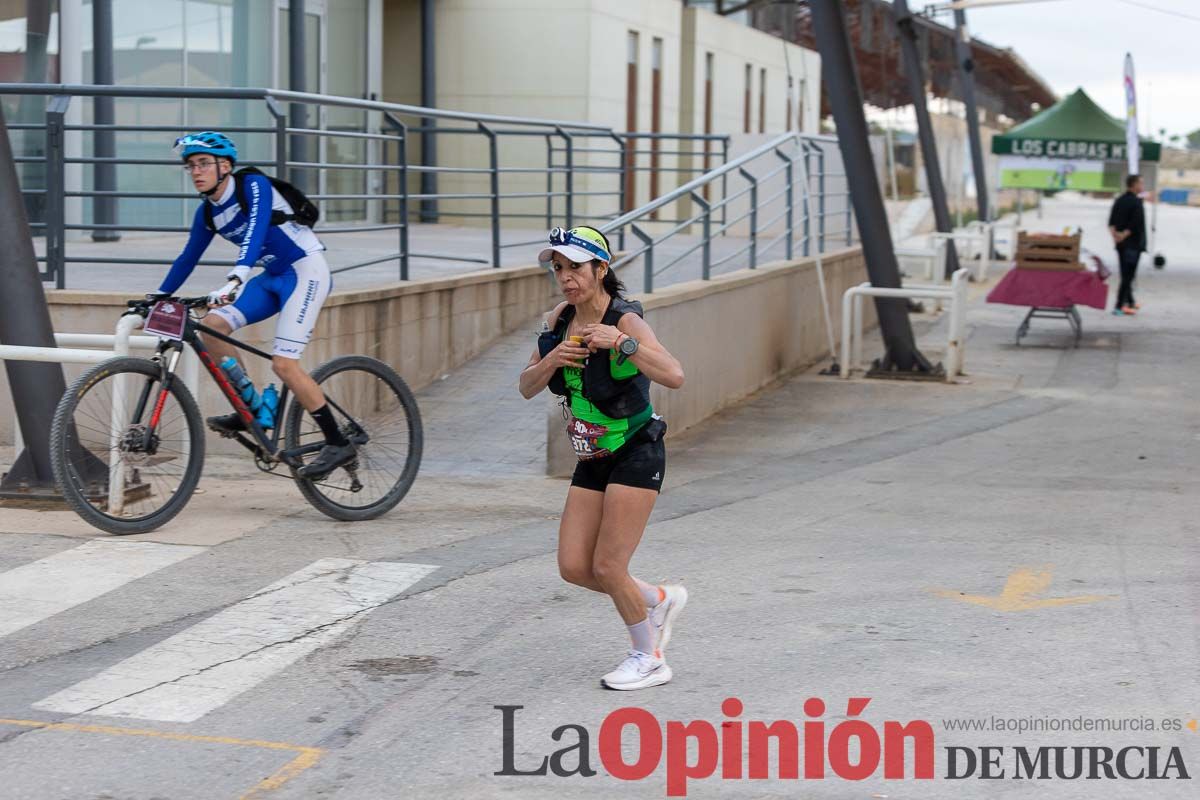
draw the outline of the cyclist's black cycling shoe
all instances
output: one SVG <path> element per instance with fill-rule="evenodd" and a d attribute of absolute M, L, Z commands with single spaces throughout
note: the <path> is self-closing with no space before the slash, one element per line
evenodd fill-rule
<path fill-rule="evenodd" d="M 238 413 L 232 413 L 224 415 L 209 417 L 206 421 L 209 428 L 225 436 L 231 436 L 236 433 L 247 430 L 244 422 Z"/>
<path fill-rule="evenodd" d="M 319 481 L 326 477 L 336 469 L 349 463 L 356 458 L 356 451 L 353 445 L 349 443 L 340 445 L 327 443 L 319 452 L 316 458 L 306 464 L 297 471 L 298 475 L 308 480 Z"/>

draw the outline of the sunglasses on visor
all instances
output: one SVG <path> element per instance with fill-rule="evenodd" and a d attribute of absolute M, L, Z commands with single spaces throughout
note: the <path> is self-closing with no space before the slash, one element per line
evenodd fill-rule
<path fill-rule="evenodd" d="M 610 261 L 611 257 L 604 247 L 596 243 L 575 234 L 571 231 L 560 227 L 556 227 L 550 231 L 549 239 L 550 245 L 571 245 L 579 247 L 591 254 L 596 258 L 605 261 Z"/>

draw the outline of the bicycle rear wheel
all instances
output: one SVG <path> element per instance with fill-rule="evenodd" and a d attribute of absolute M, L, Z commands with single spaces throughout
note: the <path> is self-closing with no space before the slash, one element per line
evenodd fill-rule
<path fill-rule="evenodd" d="M 343 434 L 356 443 L 357 459 L 318 481 L 307 480 L 292 472 L 300 491 L 313 506 L 331 518 L 343 521 L 355 521 L 377 518 L 395 507 L 411 488 L 419 468 L 423 446 L 423 433 L 417 403 L 411 391 L 400 376 L 386 363 L 364 356 L 348 356 L 334 359 L 318 367 L 312 375 L 328 399 L 335 418 Z M 321 443 L 323 438 L 317 424 L 294 399 L 288 407 L 285 432 L 285 446 L 288 450 Z"/>
<path fill-rule="evenodd" d="M 58 404 L 51 429 L 51 462 L 58 488 L 69 505 L 88 523 L 111 534 L 125 535 L 149 532 L 171 520 L 187 504 L 200 478 L 204 456 L 204 431 L 198 406 L 181 379 L 173 379 L 166 397 L 161 399 L 162 369 L 150 360 L 124 357 L 106 361 L 84 374 L 66 391 Z M 157 425 L 150 429 L 157 413 Z"/>

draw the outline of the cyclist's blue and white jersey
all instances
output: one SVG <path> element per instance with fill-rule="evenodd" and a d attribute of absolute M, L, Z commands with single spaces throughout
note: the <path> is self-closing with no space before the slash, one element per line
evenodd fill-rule
<path fill-rule="evenodd" d="M 294 211 L 265 175 L 247 174 L 243 178 L 243 190 L 248 207 L 247 212 L 243 212 L 236 197 L 236 179 L 230 178 L 220 200 L 205 199 L 196 209 L 187 245 L 175 261 L 160 287 L 159 291 L 174 294 L 187 279 L 211 242 L 215 233 L 207 227 L 204 203 L 212 203 L 212 222 L 222 237 L 240 247 L 236 266 L 249 269 L 260 263 L 270 275 L 282 275 L 291 264 L 309 255 L 323 251 L 325 247 L 310 228 L 291 221 L 275 226 L 270 225 L 271 212 L 278 209 L 290 215 Z"/>

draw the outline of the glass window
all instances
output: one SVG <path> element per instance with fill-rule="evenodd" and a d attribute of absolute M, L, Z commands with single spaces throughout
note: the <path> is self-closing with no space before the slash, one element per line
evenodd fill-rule
<path fill-rule="evenodd" d="M 58 36 L 58 0 L 36 0 L 29 3 L 0 3 L 0 82 L 29 83 L 59 83 Z M 10 140 L 16 157 L 42 158 L 45 153 L 45 130 L 15 128 L 23 124 L 44 125 L 45 98 L 13 95 L 1 98 L 5 118 L 10 127 Z M 45 163 L 28 162 L 18 164 L 22 188 L 34 192 L 45 190 Z M 27 214 L 31 223 L 43 222 L 45 200 L 43 194 L 31 193 L 25 196 Z M 40 228 L 34 227 L 35 234 L 41 234 Z"/>
<path fill-rule="evenodd" d="M 329 4 L 327 13 L 328 51 L 339 56 L 328 59 L 326 94 L 365 99 L 367 88 L 367 0 L 341 0 Z M 332 164 L 365 164 L 368 156 L 367 141 L 360 138 L 330 136 L 326 138 L 325 161 Z M 359 169 L 327 170 L 325 191 L 330 194 L 366 194 L 368 173 Z M 326 109 L 326 128 L 331 131 L 365 132 L 368 124 L 367 113 L 360 110 L 331 106 Z M 328 220 L 364 219 L 368 213 L 365 200 L 328 201 L 324 204 Z"/>

